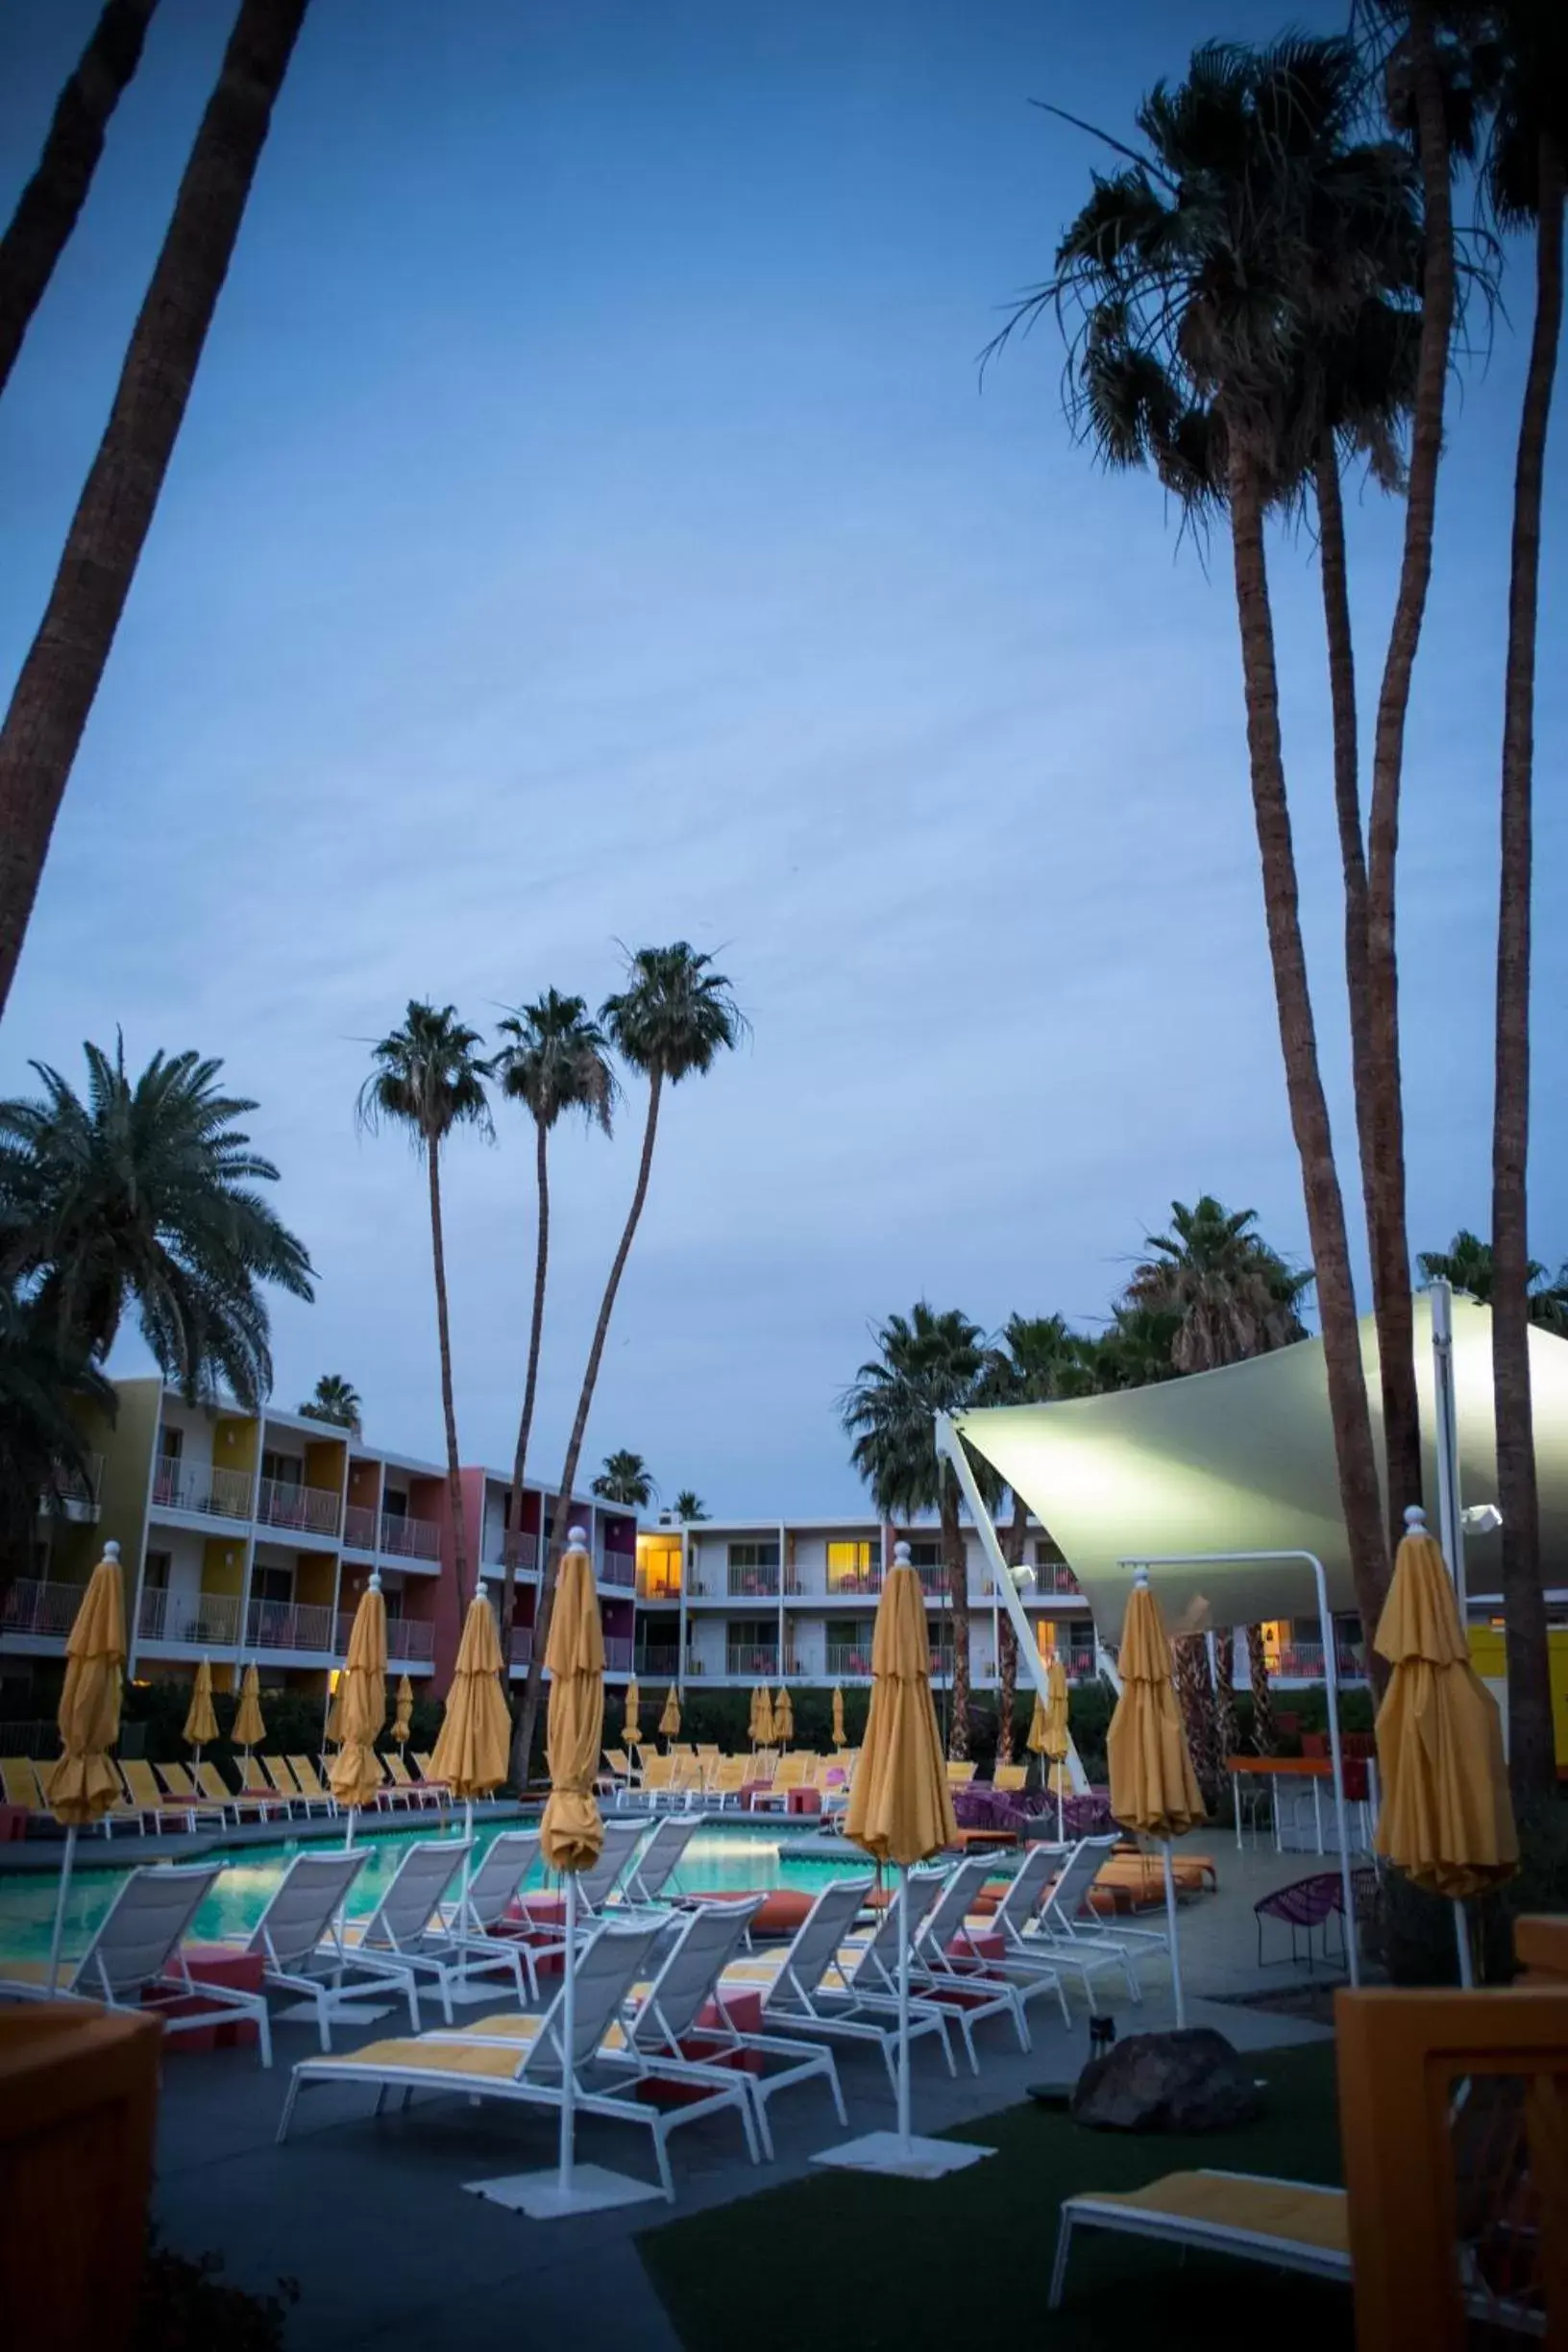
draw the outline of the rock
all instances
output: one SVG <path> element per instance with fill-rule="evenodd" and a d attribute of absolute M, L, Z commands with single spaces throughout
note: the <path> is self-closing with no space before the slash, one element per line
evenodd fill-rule
<path fill-rule="evenodd" d="M 1250 2121 L 1262 2112 L 1262 2099 L 1251 2072 L 1225 2037 L 1209 2027 L 1129 2036 L 1083 2069 L 1069 2107 L 1075 2120 L 1092 2128 L 1131 2131 L 1197 2132 L 1221 2129 Z"/>

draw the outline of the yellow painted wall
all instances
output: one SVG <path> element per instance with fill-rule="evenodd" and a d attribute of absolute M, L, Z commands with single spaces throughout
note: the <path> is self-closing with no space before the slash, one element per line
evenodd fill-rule
<path fill-rule="evenodd" d="M 351 1462 L 346 1495 L 349 1504 L 368 1508 L 379 1507 L 381 1489 L 381 1464 L 375 1459 L 355 1458 Z"/>
<path fill-rule="evenodd" d="M 335 1555 L 301 1552 L 295 1555 L 295 1598 L 298 1605 L 331 1605 L 335 1599 L 338 1564 Z"/>
<path fill-rule="evenodd" d="M 1556 1754 L 1558 1765 L 1568 1765 L 1568 1628 L 1549 1630 L 1548 1643 Z M 1503 1684 L 1507 1678 L 1504 1631 L 1501 1628 L 1470 1626 L 1467 1629 L 1471 1662 L 1476 1672 L 1482 1678 Z"/>
<path fill-rule="evenodd" d="M 246 1546 L 243 1539 L 235 1536 L 209 1535 L 204 1541 L 201 1590 L 214 1594 L 239 1594 L 243 1584 Z"/>
<path fill-rule="evenodd" d="M 220 1415 L 214 1425 L 212 1457 L 214 1468 L 253 1474 L 258 1458 L 259 1422 L 253 1416 Z"/>
<path fill-rule="evenodd" d="M 321 1439 L 307 1441 L 306 1449 L 306 1483 L 333 1492 L 342 1492 L 346 1458 L 346 1444 L 341 1440 Z"/>
<path fill-rule="evenodd" d="M 57 1532 L 55 1575 L 86 1577 L 108 1539 L 119 1541 L 129 1616 L 134 1609 L 152 1472 L 153 1453 L 161 1406 L 162 1384 L 157 1377 L 116 1383 L 119 1409 L 111 1427 L 101 1414 L 84 1414 L 83 1427 L 88 1446 L 104 1454 L 98 1524 L 70 1528 L 65 1546 L 58 1539 L 68 1534 L 63 1526 Z"/>

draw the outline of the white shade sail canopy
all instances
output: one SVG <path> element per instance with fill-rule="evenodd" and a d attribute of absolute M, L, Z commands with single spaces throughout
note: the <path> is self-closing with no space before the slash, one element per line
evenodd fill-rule
<path fill-rule="evenodd" d="M 968 1447 L 991 1463 L 1049 1531 L 1082 1586 L 1102 1639 L 1116 1642 L 1133 1578 L 1123 1561 L 1173 1555 L 1308 1551 L 1323 1561 L 1332 1609 L 1350 1611 L 1356 1605 L 1335 1472 L 1322 1343 L 1313 1338 L 1231 1367 L 1097 1397 L 955 1414 L 954 1425 Z M 1263 1621 L 1311 1609 L 1311 1579 L 1289 1562 L 1238 1561 L 1160 1572 L 1161 1605 L 1173 1633 Z M 1453 1361 L 1462 1495 L 1467 1506 L 1495 1500 L 1496 1471 L 1489 1310 L 1458 1295 L 1453 1303 Z M 1568 1341 L 1532 1330 L 1531 1355 L 1543 1556 L 1551 1582 L 1568 1555 Z M 1429 1504 L 1435 1492 L 1431 1302 L 1415 1299 L 1415 1353 Z M 1468 1586 L 1473 1595 L 1498 1590 L 1498 1537 L 1493 1533 L 1467 1537 Z M 1381 1469 L 1381 1423 L 1375 1326 L 1370 1314 L 1361 1323 L 1362 1352 Z"/>

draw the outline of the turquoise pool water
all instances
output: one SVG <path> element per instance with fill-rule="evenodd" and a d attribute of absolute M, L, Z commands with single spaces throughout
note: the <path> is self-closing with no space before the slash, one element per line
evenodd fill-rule
<path fill-rule="evenodd" d="M 799 1839 L 799 1825 L 736 1823 L 706 1825 L 692 1837 L 673 1884 L 676 1892 L 698 1893 L 789 1886 L 814 1894 L 832 1878 L 870 1868 L 841 1853 L 819 1862 L 779 1854 L 780 1840 Z M 196 1915 L 193 1933 L 201 1941 L 248 1934 L 303 1840 L 259 1850 L 241 1850 L 226 1867 Z M 46 1958 L 59 1886 L 55 1874 L 31 1874 L 0 1877 L 0 1960 Z M 67 1902 L 63 1948 L 66 1957 L 81 1952 L 110 1906 L 126 1869 L 135 1859 L 135 1840 L 124 1838 L 110 1848 L 118 1868 L 83 1868 L 83 1848 Z M 372 1912 L 408 1845 L 420 1832 L 383 1834 L 368 1840 L 370 1858 L 357 1879 L 348 1905 L 350 1917 Z M 509 1822 L 478 1826 L 475 1845 L 480 1853 L 502 1829 L 518 1825 Z M 94 1844 L 85 1857 L 90 1865 L 105 1849 Z M 544 1885 L 542 1869 L 527 1883 Z M 309 1840 L 313 1847 L 336 1841 Z"/>

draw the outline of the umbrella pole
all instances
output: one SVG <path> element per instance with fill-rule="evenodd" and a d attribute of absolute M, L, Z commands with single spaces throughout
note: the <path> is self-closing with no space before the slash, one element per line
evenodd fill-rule
<path fill-rule="evenodd" d="M 1465 1909 L 1462 1900 L 1456 1899 L 1453 1904 L 1458 1952 L 1460 1988 L 1467 1990 L 1474 1989 L 1474 1969 Z"/>
<path fill-rule="evenodd" d="M 1180 2030 L 1186 2026 L 1185 2003 L 1179 1954 L 1176 1896 L 1170 1840 L 1162 1841 L 1165 1899 L 1176 2026 Z"/>
<path fill-rule="evenodd" d="M 47 1997 L 54 1998 L 59 1974 L 64 1915 L 71 1878 L 77 1834 L 76 1825 L 68 1825 L 52 1933 L 47 1989 Z"/>
<path fill-rule="evenodd" d="M 1058 1800 L 1058 1845 L 1065 1845 L 1065 1808 L 1064 1794 L 1060 1778 L 1059 1777 L 1057 1790 Z"/>
<path fill-rule="evenodd" d="M 560 2116 L 558 2188 L 563 2202 L 571 2198 L 573 2182 L 575 2114 L 576 1948 L 577 1886 L 576 1872 L 567 1872 L 564 1895 L 566 1945 L 563 2005 L 562 2091 Z"/>
<path fill-rule="evenodd" d="M 899 1868 L 899 1954 L 898 1997 L 899 2042 L 897 2091 L 897 2134 L 903 2147 L 907 2152 L 912 2139 L 909 2025 L 910 2018 L 910 1973 L 911 1962 L 909 1937 L 908 1867 L 902 1864 Z"/>
<path fill-rule="evenodd" d="M 350 1806 L 347 1813 L 347 1825 L 345 1837 L 345 1850 L 351 1850 L 353 1845 L 355 1808 Z"/>
<path fill-rule="evenodd" d="M 468 1925 L 469 1899 L 472 1870 L 472 1848 L 474 1833 L 474 1807 L 472 1795 L 465 1798 L 465 1838 L 469 1850 L 465 1853 L 459 1917 L 467 1930 Z"/>

